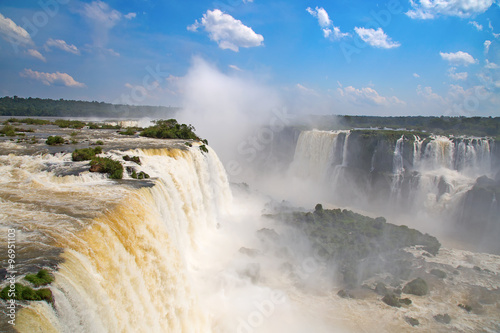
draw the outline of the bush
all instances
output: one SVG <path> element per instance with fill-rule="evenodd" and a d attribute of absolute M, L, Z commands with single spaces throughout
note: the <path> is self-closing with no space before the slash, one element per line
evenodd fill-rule
<path fill-rule="evenodd" d="M 203 152 L 201 153 L 209 153 L 208 149 L 207 149 L 206 145 L 202 145 L 200 147 L 199 145 L 199 149 Z"/>
<path fill-rule="evenodd" d="M 102 145 L 100 146 L 104 145 L 104 142 L 101 140 L 97 140 L 95 143 L 95 145 Z"/>
<path fill-rule="evenodd" d="M 0 131 L 0 133 L 5 135 L 8 136 L 16 136 L 15 129 L 12 125 L 8 125 L 7 123 Z"/>
<path fill-rule="evenodd" d="M 94 148 L 90 148 L 76 149 L 72 154 L 72 160 L 76 162 L 78 161 L 82 161 L 91 160 L 98 154 L 102 153 L 102 147 L 98 146 Z"/>
<path fill-rule="evenodd" d="M 14 294 L 13 296 L 9 285 L 2 289 L 0 293 L 0 297 L 5 300 L 12 299 L 18 300 L 39 301 L 43 300 L 52 303 L 53 301 L 53 297 L 52 293 L 50 289 L 46 288 L 35 290 L 31 288 L 20 283 L 15 283 Z M 9 293 L 11 294 L 9 297 Z"/>
<path fill-rule="evenodd" d="M 27 274 L 24 279 L 25 279 L 30 282 L 36 287 L 37 287 L 49 284 L 54 281 L 54 277 L 45 269 L 40 269 L 37 274 Z"/>
<path fill-rule="evenodd" d="M 135 179 L 140 179 L 140 180 L 144 179 L 148 179 L 151 177 L 148 174 L 142 171 L 138 173 L 137 174 L 135 170 L 133 170 L 131 174 L 131 177 Z"/>
<path fill-rule="evenodd" d="M 46 141 L 46 144 L 49 145 L 57 145 L 64 144 L 65 141 L 64 140 L 61 136 L 49 136 Z"/>
<path fill-rule="evenodd" d="M 117 132 L 120 134 L 123 135 L 128 135 L 130 136 L 135 135 L 136 131 L 132 128 L 128 127 L 130 128 L 128 128 L 124 131 Z"/>
<path fill-rule="evenodd" d="M 91 164 L 90 171 L 92 172 L 107 173 L 110 179 L 123 179 L 123 165 L 119 161 L 115 161 L 110 158 L 104 157 L 94 157 L 91 161 L 90 166 Z"/>
<path fill-rule="evenodd" d="M 140 135 L 147 137 L 163 139 L 186 139 L 201 140 L 194 132 L 195 129 L 192 125 L 180 124 L 174 119 L 169 119 L 167 120 L 160 120 L 154 121 L 155 125 L 149 127 L 141 131 Z"/>
<path fill-rule="evenodd" d="M 419 296 L 423 296 L 427 294 L 428 292 L 428 286 L 426 282 L 426 281 L 421 278 L 417 278 L 406 284 L 403 290 L 404 293 L 411 294 Z"/>
<path fill-rule="evenodd" d="M 69 128 L 80 129 L 87 125 L 85 123 L 81 121 L 75 121 L 60 119 L 58 119 L 54 121 L 54 124 L 61 128 Z"/>

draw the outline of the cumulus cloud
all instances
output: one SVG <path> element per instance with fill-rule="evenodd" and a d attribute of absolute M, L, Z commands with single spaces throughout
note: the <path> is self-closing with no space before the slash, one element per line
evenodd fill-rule
<path fill-rule="evenodd" d="M 224 13 L 218 9 L 212 10 L 214 11 L 208 10 L 201 19 L 201 22 L 195 21 L 195 23 L 186 28 L 190 31 L 197 31 L 197 29 L 203 27 L 206 32 L 208 33 L 211 40 L 217 42 L 221 49 L 229 49 L 238 53 L 240 47 L 245 47 L 245 48 L 261 46 L 264 40 L 263 36 L 254 32 L 250 27 L 244 25 L 241 21 L 234 18 L 230 15 Z"/>
<path fill-rule="evenodd" d="M 124 14 L 124 18 L 129 19 L 129 20 L 134 18 L 138 15 L 136 13 L 132 12 L 129 13 L 125 15 Z"/>
<path fill-rule="evenodd" d="M 405 13 L 406 15 L 413 19 L 433 19 L 439 16 L 455 16 L 463 18 L 469 17 L 486 12 L 494 2 L 494 0 L 410 0 L 410 4 L 412 9 Z"/>
<path fill-rule="evenodd" d="M 473 25 L 478 31 L 482 31 L 483 30 L 483 26 L 477 22 L 475 21 L 469 21 L 469 24 Z"/>
<path fill-rule="evenodd" d="M 484 45 L 484 49 L 485 47 L 484 52 L 487 54 L 489 52 L 489 48 L 491 44 L 491 41 L 489 40 L 485 40 Z"/>
<path fill-rule="evenodd" d="M 363 41 L 374 47 L 387 49 L 399 47 L 401 44 L 397 42 L 393 42 L 390 37 L 387 36 L 381 28 L 376 29 L 378 30 L 363 28 L 355 27 L 355 31 Z"/>
<path fill-rule="evenodd" d="M 420 78 L 420 75 L 416 73 L 413 73 L 413 77 L 418 78 Z"/>
<path fill-rule="evenodd" d="M 305 10 L 314 17 L 318 19 L 318 23 L 322 29 L 325 38 L 331 38 L 335 40 L 339 40 L 350 35 L 349 33 L 343 33 L 339 27 L 334 26 L 332 21 L 330 19 L 328 14 L 325 9 L 321 7 L 317 7 L 313 9 L 309 7 Z"/>
<path fill-rule="evenodd" d="M 34 44 L 28 32 L 23 28 L 19 26 L 10 19 L 5 17 L 0 13 L 0 33 L 1 37 L 7 41 L 12 43 L 19 44 L 27 46 L 32 46 Z"/>
<path fill-rule="evenodd" d="M 448 74 L 450 78 L 457 81 L 462 80 L 466 80 L 468 76 L 468 74 L 469 73 L 465 72 L 456 73 L 456 69 L 455 67 L 451 67 L 448 71 Z"/>
<path fill-rule="evenodd" d="M 49 38 L 45 44 L 44 46 L 47 51 L 51 50 L 51 48 L 56 48 L 61 50 L 67 52 L 78 55 L 80 54 L 80 52 L 76 46 L 71 44 L 67 44 L 64 40 L 56 39 Z"/>
<path fill-rule="evenodd" d="M 486 59 L 486 63 L 485 68 L 488 69 L 498 69 L 500 66 L 495 63 L 491 62 L 488 62 L 490 61 Z"/>
<path fill-rule="evenodd" d="M 26 52 L 28 55 L 38 59 L 44 62 L 46 62 L 46 58 L 38 51 L 34 49 L 28 49 Z"/>
<path fill-rule="evenodd" d="M 352 86 L 344 87 L 340 86 L 337 91 L 342 98 L 354 104 L 360 105 L 381 106 L 402 106 L 407 104 L 403 101 L 399 100 L 396 96 L 386 97 L 382 96 L 374 89 L 370 87 L 366 87 L 359 89 L 355 88 Z"/>
<path fill-rule="evenodd" d="M 78 82 L 69 75 L 65 73 L 58 72 L 54 73 L 49 73 L 34 71 L 30 69 L 26 69 L 20 73 L 20 76 L 40 81 L 44 84 L 48 86 L 56 85 L 56 86 L 79 87 L 86 87 L 83 83 Z"/>
<path fill-rule="evenodd" d="M 445 60 L 455 65 L 460 65 L 467 66 L 471 64 L 474 64 L 478 61 L 469 54 L 468 53 L 461 51 L 457 51 L 459 52 L 451 53 L 446 53 L 440 52 L 440 56 Z"/>
<path fill-rule="evenodd" d="M 422 88 L 422 86 L 418 84 L 416 91 L 418 96 L 422 98 L 427 101 L 431 101 L 440 104 L 445 104 L 445 99 L 441 96 L 436 93 L 434 93 L 431 87 L 426 87 Z"/>

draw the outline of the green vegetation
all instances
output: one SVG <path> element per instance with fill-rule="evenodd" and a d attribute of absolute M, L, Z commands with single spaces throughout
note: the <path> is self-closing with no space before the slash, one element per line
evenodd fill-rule
<path fill-rule="evenodd" d="M 119 161 L 115 161 L 110 158 L 104 157 L 95 157 L 91 160 L 90 167 L 90 172 L 108 173 L 109 178 L 114 179 L 123 179 L 123 165 Z"/>
<path fill-rule="evenodd" d="M 202 152 L 203 153 L 209 153 L 208 149 L 207 149 L 206 145 L 200 145 L 199 148 Z"/>
<path fill-rule="evenodd" d="M 126 135 L 131 136 L 135 135 L 137 131 L 134 128 L 130 127 L 128 128 L 124 131 L 117 132 L 121 135 Z"/>
<path fill-rule="evenodd" d="M 142 171 L 138 173 L 137 174 L 135 170 L 133 170 L 131 174 L 131 176 L 132 178 L 141 180 L 144 179 L 148 179 L 151 177 L 148 174 Z"/>
<path fill-rule="evenodd" d="M 416 278 L 408 283 L 404 286 L 403 291 L 404 293 L 411 294 L 419 296 L 423 296 L 427 294 L 429 290 L 428 286 L 426 282 L 426 281 L 421 278 Z"/>
<path fill-rule="evenodd" d="M 420 131 L 442 135 L 462 135 L 500 137 L 500 117 L 446 117 L 444 116 L 438 117 L 410 116 L 402 117 L 352 116 L 342 116 L 332 115 L 330 116 L 311 116 L 309 120 L 313 122 L 315 126 L 321 129 L 342 129 L 365 128 L 377 128 L 382 129 L 387 128 Z"/>
<path fill-rule="evenodd" d="M 20 119 L 14 118 L 10 118 L 5 122 L 16 123 L 22 123 L 30 125 L 48 125 L 53 123 L 49 120 L 41 119 L 28 118 Z"/>
<path fill-rule="evenodd" d="M 140 134 L 142 136 L 154 138 L 165 139 L 186 139 L 201 140 L 194 132 L 195 129 L 192 125 L 180 124 L 174 119 L 169 119 L 167 120 L 160 120 L 154 121 L 155 125 L 149 127 L 143 130 Z"/>
<path fill-rule="evenodd" d="M 37 274 L 28 274 L 23 278 L 30 282 L 36 287 L 38 287 L 46 285 L 51 283 L 54 281 L 54 277 L 50 274 L 48 270 L 44 269 L 40 269 Z"/>
<path fill-rule="evenodd" d="M 92 116 L 109 117 L 120 117 L 140 114 L 146 116 L 169 115 L 173 115 L 179 108 L 155 106 L 139 106 L 110 104 L 96 101 L 91 102 L 83 101 L 65 100 L 61 99 L 57 100 L 34 98 L 20 98 L 15 96 L 13 97 L 6 97 L 0 98 L 0 116 L 4 116 L 53 117 L 88 117 Z"/>
<path fill-rule="evenodd" d="M 310 238 L 318 254 L 326 260 L 331 260 L 338 264 L 341 272 L 348 287 L 356 287 L 362 279 L 368 278 L 378 273 L 390 273 L 397 277 L 407 279 L 411 270 L 410 264 L 404 255 L 404 251 L 399 251 L 406 247 L 420 245 L 432 255 L 436 255 L 441 245 L 436 238 L 405 226 L 398 226 L 388 223 L 381 217 L 375 219 L 346 210 L 335 209 L 331 210 L 323 209 L 322 204 L 317 204 L 314 212 L 300 212 L 284 213 L 267 216 L 300 228 Z"/>
<path fill-rule="evenodd" d="M 78 120 L 72 120 L 58 119 L 54 121 L 53 124 L 56 125 L 61 128 L 68 128 L 81 129 L 86 126 L 86 123 Z"/>
<path fill-rule="evenodd" d="M 60 136 L 49 136 L 46 141 L 46 144 L 49 145 L 57 145 L 64 144 L 65 142 L 65 140 Z"/>
<path fill-rule="evenodd" d="M 99 145 L 100 146 L 104 145 L 104 142 L 102 140 L 98 140 L 93 144 L 95 145 Z"/>
<path fill-rule="evenodd" d="M 132 157 L 128 155 L 124 155 L 126 156 L 123 156 L 123 160 L 127 161 L 131 161 L 139 165 L 141 165 L 141 162 L 139 156 L 132 156 Z"/>
<path fill-rule="evenodd" d="M 37 301 L 46 301 L 53 304 L 53 297 L 52 293 L 49 288 L 37 289 L 35 290 L 30 287 L 24 285 L 20 283 L 15 283 L 14 289 L 10 289 L 10 286 L 6 286 L 0 293 L 0 297 L 5 300 L 12 299 L 18 300 Z"/>
<path fill-rule="evenodd" d="M 98 146 L 94 148 L 90 148 L 76 149 L 72 154 L 72 160 L 76 162 L 77 161 L 82 161 L 91 160 L 97 155 L 102 153 L 102 147 Z"/>
<path fill-rule="evenodd" d="M 6 125 L 5 124 L 1 130 L 0 129 L 0 134 L 2 134 L 6 136 L 16 136 L 16 134 L 14 126 L 7 124 Z"/>

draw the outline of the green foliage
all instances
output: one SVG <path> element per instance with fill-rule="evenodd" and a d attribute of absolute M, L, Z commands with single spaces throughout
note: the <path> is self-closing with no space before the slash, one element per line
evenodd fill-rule
<path fill-rule="evenodd" d="M 99 145 L 100 146 L 104 145 L 104 142 L 101 140 L 97 140 L 95 143 L 95 145 Z"/>
<path fill-rule="evenodd" d="M 169 119 L 167 120 L 160 120 L 154 121 L 155 125 L 149 127 L 141 131 L 140 135 L 147 137 L 163 139 L 188 139 L 199 140 L 199 139 L 194 132 L 195 129 L 192 125 L 180 124 L 174 119 Z"/>
<path fill-rule="evenodd" d="M 81 161 L 92 160 L 97 154 L 101 154 L 102 152 L 102 147 L 98 146 L 94 148 L 90 148 L 76 149 L 72 154 L 72 160 L 76 162 L 77 161 Z"/>
<path fill-rule="evenodd" d="M 133 130 L 135 129 L 130 127 L 128 128 L 124 131 L 117 132 L 121 135 L 125 135 L 132 136 L 136 134 L 136 130 Z"/>
<path fill-rule="evenodd" d="M 90 165 L 91 165 L 90 172 L 108 173 L 109 178 L 114 179 L 123 179 L 123 165 L 119 161 L 115 161 L 110 158 L 104 157 L 94 157 L 91 161 Z"/>
<path fill-rule="evenodd" d="M 204 145 L 200 145 L 199 148 L 202 152 L 203 153 L 209 153 L 208 148 Z"/>
<path fill-rule="evenodd" d="M 54 277 L 50 274 L 48 270 L 44 269 L 40 269 L 37 274 L 28 274 L 23 278 L 30 282 L 36 287 L 37 287 L 49 284 L 54 281 Z"/>
<path fill-rule="evenodd" d="M 20 283 L 15 283 L 15 287 L 12 291 L 10 288 L 10 285 L 4 287 L 0 293 L 0 297 L 5 300 L 12 299 L 18 300 L 37 301 L 46 301 L 52 304 L 53 300 L 53 296 L 51 291 L 47 288 L 40 289 L 34 290 L 31 288 Z"/>
<path fill-rule="evenodd" d="M 3 126 L 3 127 L 0 131 L 0 133 L 5 135 L 8 136 L 16 136 L 15 130 L 14 126 L 7 124 Z"/>
<path fill-rule="evenodd" d="M 416 278 L 408 283 L 404 286 L 403 291 L 404 293 L 411 294 L 419 296 L 423 296 L 427 294 L 429 290 L 428 286 L 426 282 L 426 281 L 421 278 Z"/>
<path fill-rule="evenodd" d="M 53 123 L 49 120 L 41 119 L 27 118 L 21 119 L 13 118 L 6 120 L 11 123 L 22 123 L 32 125 L 47 125 Z"/>
<path fill-rule="evenodd" d="M 386 269 L 393 274 L 406 279 L 411 271 L 408 262 L 400 257 L 401 249 L 411 246 L 421 245 L 427 251 L 435 255 L 441 246 L 436 238 L 405 226 L 398 226 L 388 223 L 381 217 L 375 219 L 346 210 L 335 209 L 331 210 L 325 209 L 320 205 L 316 205 L 314 212 L 310 213 L 299 212 L 285 213 L 269 216 L 302 229 L 311 240 L 316 250 L 326 260 L 332 260 L 337 264 L 347 286 L 354 287 L 359 283 L 360 273 L 358 269 L 362 262 L 365 266 L 363 270 L 364 278 L 372 276 L 382 269 Z"/>
<path fill-rule="evenodd" d="M 170 115 L 176 112 L 179 108 L 167 107 L 143 106 L 121 105 L 117 105 L 93 101 L 94 102 L 67 100 L 60 99 L 58 100 L 34 98 L 20 98 L 15 96 L 13 97 L 6 97 L 0 98 L 0 116 L 4 116 L 53 117 L 88 117 L 92 116 L 111 117 L 121 117 L 127 114 L 141 114 L 145 116 Z"/>
<path fill-rule="evenodd" d="M 86 123 L 76 120 L 72 120 L 58 119 L 53 122 L 53 123 L 61 128 L 69 128 L 80 129 L 87 125 L 86 124 Z"/>
<path fill-rule="evenodd" d="M 131 161 L 139 165 L 141 165 L 141 162 L 139 156 L 132 156 L 132 157 L 128 155 L 124 155 L 126 156 L 123 156 L 123 160 L 127 161 Z"/>
<path fill-rule="evenodd" d="M 131 174 L 131 176 L 132 178 L 141 180 L 144 179 L 148 179 L 151 177 L 148 174 L 142 171 L 138 173 L 137 174 L 135 170 L 133 170 Z"/>
<path fill-rule="evenodd" d="M 65 141 L 64 140 L 61 136 L 49 136 L 46 141 L 46 144 L 49 145 L 57 145 L 64 144 Z"/>

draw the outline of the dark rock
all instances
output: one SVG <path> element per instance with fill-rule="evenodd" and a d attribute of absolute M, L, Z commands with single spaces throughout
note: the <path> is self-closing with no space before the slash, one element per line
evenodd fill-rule
<path fill-rule="evenodd" d="M 1 268 L 0 271 L 0 281 L 5 279 L 8 273 L 8 272 L 5 268 Z"/>
<path fill-rule="evenodd" d="M 402 304 L 407 305 L 411 305 L 412 303 L 411 299 L 407 298 L 401 298 L 403 299 L 399 299 L 399 302 Z"/>
<path fill-rule="evenodd" d="M 341 290 L 336 294 L 340 297 L 345 299 L 352 298 L 353 298 L 352 294 L 347 290 L 341 289 L 343 290 Z"/>
<path fill-rule="evenodd" d="M 375 292 L 380 295 L 386 295 L 388 291 L 384 283 L 380 282 L 378 282 L 375 287 Z"/>
<path fill-rule="evenodd" d="M 405 316 L 404 318 L 407 323 L 412 326 L 417 326 L 419 325 L 419 321 L 417 319 L 410 317 Z"/>
<path fill-rule="evenodd" d="M 382 299 L 383 302 L 390 306 L 395 307 L 401 307 L 401 304 L 399 300 L 395 295 L 388 293 Z"/>
<path fill-rule="evenodd" d="M 443 324 L 449 324 L 451 321 L 451 317 L 447 314 L 439 314 L 433 317 L 435 321 L 436 321 Z"/>
<path fill-rule="evenodd" d="M 423 296 L 427 294 L 429 290 L 426 281 L 421 278 L 417 278 L 406 284 L 403 290 L 404 293 L 411 294 L 419 296 Z"/>
<path fill-rule="evenodd" d="M 437 269 L 433 269 L 430 271 L 430 275 L 431 274 L 437 277 L 442 279 L 446 278 L 447 275 L 446 274 L 444 271 Z"/>

